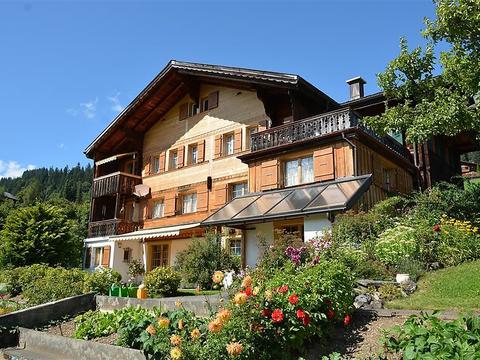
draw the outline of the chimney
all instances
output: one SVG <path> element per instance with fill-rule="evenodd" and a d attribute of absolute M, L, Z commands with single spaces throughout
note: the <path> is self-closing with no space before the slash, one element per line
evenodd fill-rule
<path fill-rule="evenodd" d="M 364 96 L 364 84 L 366 84 L 366 82 L 362 77 L 358 76 L 353 78 L 346 81 L 347 84 L 349 84 L 350 94 L 350 100 L 353 100 L 361 98 Z"/>

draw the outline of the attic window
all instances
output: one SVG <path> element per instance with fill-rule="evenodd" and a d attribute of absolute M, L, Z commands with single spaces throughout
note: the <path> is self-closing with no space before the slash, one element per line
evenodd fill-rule
<path fill-rule="evenodd" d="M 206 111 L 218 107 L 218 104 L 219 92 L 217 91 L 211 93 L 206 97 L 201 99 L 201 112 Z"/>

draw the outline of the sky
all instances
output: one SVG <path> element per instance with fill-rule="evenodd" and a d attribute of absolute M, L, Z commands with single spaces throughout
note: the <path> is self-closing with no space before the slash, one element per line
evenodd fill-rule
<path fill-rule="evenodd" d="M 361 75 L 367 82 L 365 94 L 379 92 L 374 75 L 384 70 L 387 63 L 399 53 L 399 38 L 405 35 L 411 47 L 425 43 L 420 34 L 425 16 L 434 18 L 434 6 L 430 0 L 339 0 L 295 1 L 253 0 L 238 2 L 232 0 L 202 1 L 101 1 L 7 2 L 0 0 L 0 177 L 20 176 L 24 170 L 39 167 L 61 167 L 89 163 L 83 151 L 106 126 L 162 69 L 171 59 L 293 73 L 298 74 L 338 101 L 345 101 L 348 97 L 347 79 Z"/>

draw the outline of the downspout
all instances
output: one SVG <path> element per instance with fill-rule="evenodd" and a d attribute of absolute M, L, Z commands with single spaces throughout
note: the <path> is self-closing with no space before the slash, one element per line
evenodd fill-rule
<path fill-rule="evenodd" d="M 357 146 L 350 140 L 346 137 L 344 132 L 342 132 L 342 139 L 350 145 L 353 149 L 353 153 L 354 171 L 354 176 L 357 176 L 358 174 L 357 154 Z"/>

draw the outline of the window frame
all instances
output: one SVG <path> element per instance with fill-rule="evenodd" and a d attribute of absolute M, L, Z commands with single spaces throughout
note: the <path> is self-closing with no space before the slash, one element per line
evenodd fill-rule
<path fill-rule="evenodd" d="M 122 259 L 123 263 L 125 263 L 129 264 L 132 260 L 132 248 L 127 247 L 123 249 L 123 255 Z M 127 258 L 125 258 L 125 254 L 128 254 Z"/>
<path fill-rule="evenodd" d="M 152 244 L 150 248 L 150 269 L 152 270 L 158 267 L 164 267 L 169 266 L 170 258 L 169 260 L 170 254 L 170 247 L 168 243 L 160 243 L 158 244 Z M 160 251 L 156 251 L 156 248 L 160 249 Z M 156 255 L 159 255 L 159 258 L 156 258 Z"/>
<path fill-rule="evenodd" d="M 239 182 L 241 183 L 237 183 L 231 184 L 230 195 L 230 200 L 234 199 L 234 198 L 248 194 L 248 183 L 246 182 Z M 243 193 L 235 196 L 235 191 L 236 193 L 235 187 L 238 186 L 243 186 Z"/>
<path fill-rule="evenodd" d="M 234 155 L 235 151 L 234 149 L 235 147 L 235 137 L 233 132 L 229 133 L 224 134 L 222 139 L 223 147 L 222 145 L 223 156 L 227 156 Z M 228 139 L 231 139 L 231 152 L 229 152 L 229 144 Z"/>
<path fill-rule="evenodd" d="M 160 219 L 164 217 L 165 210 L 165 206 L 164 199 L 162 198 L 160 199 L 154 199 L 152 203 L 151 212 L 151 219 Z M 161 212 L 160 216 L 155 216 L 155 208 L 156 204 L 161 204 L 160 206 Z"/>
<path fill-rule="evenodd" d="M 283 163 L 283 181 L 284 187 L 288 187 L 301 185 L 310 183 L 314 182 L 313 167 L 313 154 L 308 156 L 303 156 L 298 158 L 292 159 L 286 159 Z M 288 183 L 287 179 L 289 179 L 288 172 L 288 164 L 296 162 L 296 170 L 295 183 L 293 184 Z M 311 163 L 312 178 L 307 181 L 304 178 L 304 169 L 303 160 L 309 159 Z"/>
<path fill-rule="evenodd" d="M 188 146 L 188 158 L 189 156 L 188 163 L 190 165 L 194 165 L 198 163 L 198 144 L 196 143 Z M 194 156 L 193 156 L 195 154 L 195 159 Z M 194 151 L 195 149 L 195 152 Z"/>
<path fill-rule="evenodd" d="M 169 170 L 174 170 L 178 169 L 178 150 L 170 150 L 169 165 Z M 175 158 L 175 162 L 174 160 Z"/>
<path fill-rule="evenodd" d="M 198 203 L 197 202 L 197 193 L 195 192 L 191 193 L 182 194 L 181 197 L 181 213 L 184 214 L 189 214 L 197 212 Z M 190 207 L 189 211 L 186 211 L 186 199 L 191 199 L 190 202 Z"/>
<path fill-rule="evenodd" d="M 243 244 L 242 239 L 234 238 L 230 238 L 229 241 L 229 251 L 230 255 L 237 256 L 242 256 L 242 246 Z M 232 245 L 233 243 L 233 247 Z M 238 254 L 237 252 L 238 250 Z"/>
<path fill-rule="evenodd" d="M 152 173 L 157 174 L 160 172 L 160 156 L 158 155 L 156 156 L 154 156 L 152 160 L 153 164 L 152 165 Z"/>

